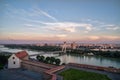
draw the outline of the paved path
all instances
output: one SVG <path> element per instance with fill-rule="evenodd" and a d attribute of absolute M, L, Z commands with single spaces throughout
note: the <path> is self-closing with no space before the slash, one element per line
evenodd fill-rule
<path fill-rule="evenodd" d="M 75 69 L 87 71 L 92 72 L 103 74 L 107 75 L 107 76 L 113 80 L 120 80 L 120 74 L 108 72 L 104 71 L 100 71 L 91 69 L 81 68 L 70 66 L 66 66 L 63 70 L 56 72 L 57 76 L 57 80 L 63 80 L 61 76 L 58 75 L 59 73 L 70 68 L 74 68 Z"/>
<path fill-rule="evenodd" d="M 17 69 L 13 69 L 11 70 L 7 69 L 5 70 L 0 70 L 0 80 L 43 80 L 43 76 L 42 73 L 35 72 L 27 70 Z"/>

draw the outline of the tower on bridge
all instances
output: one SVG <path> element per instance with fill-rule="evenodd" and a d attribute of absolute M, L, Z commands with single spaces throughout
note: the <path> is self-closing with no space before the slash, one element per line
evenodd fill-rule
<path fill-rule="evenodd" d="M 65 41 L 64 44 L 62 46 L 62 52 L 66 53 L 66 48 L 67 46 Z"/>

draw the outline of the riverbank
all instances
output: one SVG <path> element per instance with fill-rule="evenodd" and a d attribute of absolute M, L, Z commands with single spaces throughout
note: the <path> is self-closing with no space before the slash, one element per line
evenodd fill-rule
<path fill-rule="evenodd" d="M 66 53 L 74 54 L 78 54 L 92 56 L 100 56 L 112 58 L 119 58 L 120 56 L 120 51 L 108 51 L 110 50 L 106 51 L 98 50 L 99 51 L 87 49 L 88 50 L 82 50 L 77 49 L 69 51 Z"/>
<path fill-rule="evenodd" d="M 66 65 L 57 66 L 53 65 L 40 62 L 39 62 L 35 60 L 23 60 L 21 64 L 21 68 L 23 68 L 23 70 L 26 69 L 33 71 L 43 73 L 41 74 L 45 76 L 43 78 L 46 80 L 50 80 L 48 79 L 53 80 L 59 79 L 57 80 L 63 80 L 58 78 L 58 74 L 57 73 L 65 70 L 69 68 L 80 69 L 86 70 L 90 72 L 96 72 L 101 74 L 105 74 L 109 76 L 112 80 L 118 80 L 120 79 L 119 75 L 120 76 L 119 72 L 120 74 L 120 69 L 115 68 L 111 68 L 98 66 L 83 64 L 71 63 L 69 63 Z M 7 75 L 5 74 L 2 75 L 2 78 L 4 78 L 3 80 L 5 79 L 3 76 Z M 12 76 L 11 78 L 13 79 Z M 3 69 L 2 71 L 4 71 Z M 0 75 L 1 77 L 1 73 Z M 7 78 L 6 80 L 8 80 Z"/>
<path fill-rule="evenodd" d="M 120 56 L 120 51 L 117 49 L 114 50 L 113 48 L 112 51 L 110 49 L 104 50 L 101 49 L 101 50 L 92 49 L 86 48 L 82 50 L 80 49 L 67 49 L 69 50 L 65 53 L 75 54 L 88 55 L 92 56 L 90 55 L 95 56 L 93 55 L 106 57 L 115 58 L 119 58 Z M 21 45 L 11 44 L 8 44 L 4 45 L 5 47 L 13 49 L 26 49 L 36 51 L 42 51 L 47 52 L 50 51 L 48 52 L 57 51 L 61 51 L 61 47 L 59 46 L 50 46 L 46 45 L 42 46 L 30 45 Z"/>
<path fill-rule="evenodd" d="M 118 58 L 111 58 L 107 57 L 95 56 L 90 56 L 78 54 L 68 54 L 70 53 L 66 54 L 60 54 L 58 53 L 54 54 L 54 52 L 50 52 L 36 51 L 24 49 L 12 49 L 4 47 L 1 48 L 0 46 L 0 51 L 14 53 L 24 50 L 26 50 L 30 56 L 31 55 L 32 55 L 37 54 L 42 55 L 46 57 L 53 57 L 58 58 L 62 61 L 60 62 L 63 63 L 67 64 L 71 62 L 76 63 L 85 64 L 94 65 L 107 67 L 110 66 L 118 68 L 120 68 L 120 59 Z M 32 56 L 30 57 L 36 59 L 36 55 L 34 56 Z"/>
<path fill-rule="evenodd" d="M 86 70 L 90 72 L 94 72 L 107 75 L 110 76 L 112 76 L 113 79 L 111 80 L 119 80 L 120 79 L 119 75 L 120 76 L 119 72 L 120 74 L 120 69 L 112 68 L 97 66 L 92 65 L 82 64 L 70 63 L 66 65 L 57 66 L 49 64 L 46 64 L 41 62 L 31 61 L 27 61 L 27 65 L 25 60 L 25 62 L 24 62 L 23 60 L 22 67 L 23 68 L 39 72 L 44 72 L 44 76 L 45 80 L 50 80 L 48 79 L 54 80 L 59 79 L 57 80 L 62 80 L 62 79 L 58 77 L 58 73 L 70 68 L 77 69 L 82 69 L 86 71 Z"/>
<path fill-rule="evenodd" d="M 58 80 L 63 80 L 63 77 L 59 75 L 61 72 L 68 70 L 68 69 L 77 69 L 77 70 L 87 71 L 87 72 L 94 72 L 94 73 L 99 73 L 99 74 L 107 75 L 107 77 L 109 77 L 111 80 L 120 80 L 120 69 L 116 69 L 119 70 L 119 73 L 116 73 L 116 72 L 109 72 L 109 71 L 104 71 L 104 70 L 96 69 L 96 68 L 93 68 L 94 69 L 90 68 L 91 65 L 86 65 L 86 64 L 76 64 L 76 63 L 72 63 L 72 66 L 70 62 L 69 64 L 66 65 L 65 68 L 55 73 L 57 75 Z M 102 67 L 102 66 L 96 66 L 96 67 Z M 108 68 L 108 67 L 104 67 L 104 68 Z M 70 73 L 67 73 L 66 75 Z M 89 78 L 89 76 L 86 77 Z M 82 66 L 79 66 L 82 65 Z M 111 70 L 109 69 L 111 71 L 112 69 Z M 93 65 L 92 65 L 93 66 Z M 76 80 L 76 79 L 75 80 Z M 99 80 L 99 79 L 98 80 Z"/>

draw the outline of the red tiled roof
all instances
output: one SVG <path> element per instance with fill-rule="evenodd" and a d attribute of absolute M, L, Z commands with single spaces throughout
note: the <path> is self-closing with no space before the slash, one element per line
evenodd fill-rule
<path fill-rule="evenodd" d="M 26 51 L 21 51 L 14 54 L 16 55 L 16 56 L 21 59 L 29 55 L 28 54 Z"/>

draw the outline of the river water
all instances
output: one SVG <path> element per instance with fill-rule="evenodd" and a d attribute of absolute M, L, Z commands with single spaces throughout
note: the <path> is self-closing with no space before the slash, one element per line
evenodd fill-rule
<path fill-rule="evenodd" d="M 46 56 L 46 57 L 49 56 L 53 56 L 57 58 L 61 59 L 61 63 L 66 63 L 66 64 L 71 62 L 83 64 L 87 64 L 101 66 L 107 66 L 105 67 L 112 66 L 118 68 L 120 68 L 120 59 L 113 58 L 109 58 L 97 56 L 87 56 L 76 54 L 61 54 L 63 55 L 58 54 L 54 54 L 51 52 L 47 52 L 39 51 L 41 52 L 29 50 L 24 49 L 29 53 L 27 54 L 31 55 L 36 54 L 40 54 Z M 15 53 L 19 51 L 24 50 L 22 49 L 12 49 L 4 47 L 0 47 L 0 52 L 10 52 Z M 31 56 L 31 58 L 36 58 L 36 56 Z"/>

